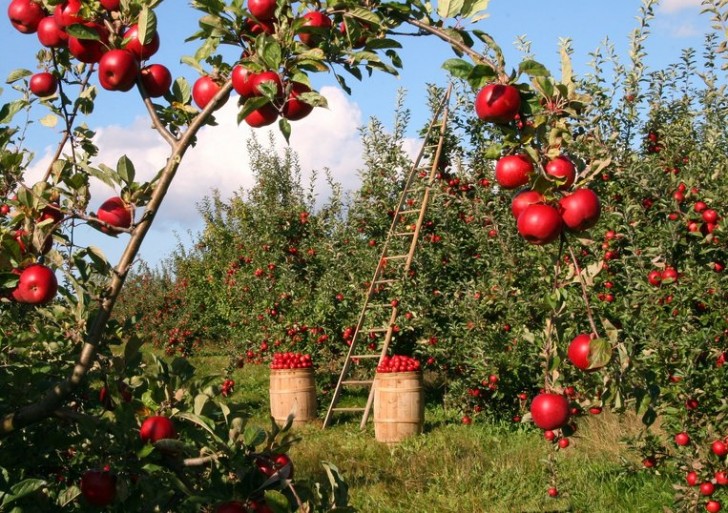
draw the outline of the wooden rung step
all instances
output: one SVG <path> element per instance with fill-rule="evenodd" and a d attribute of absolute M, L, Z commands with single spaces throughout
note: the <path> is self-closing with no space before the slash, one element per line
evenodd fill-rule
<path fill-rule="evenodd" d="M 394 236 L 400 236 L 398 237 L 408 236 L 412 236 L 416 233 L 413 231 L 409 232 L 398 232 L 394 233 Z"/>
<path fill-rule="evenodd" d="M 381 279 L 383 280 L 378 280 L 373 283 L 375 284 L 390 284 L 398 282 L 400 280 L 392 279 Z"/>
<path fill-rule="evenodd" d="M 343 385 L 349 385 L 360 386 L 369 385 L 373 383 L 373 380 L 347 380 L 342 382 Z"/>
<path fill-rule="evenodd" d="M 420 209 L 412 209 L 408 210 L 404 210 L 399 212 L 400 215 L 416 213 L 418 213 L 422 210 Z"/>
<path fill-rule="evenodd" d="M 390 303 L 370 303 L 368 306 L 372 308 L 381 308 L 392 307 L 392 304 Z"/>
<path fill-rule="evenodd" d="M 391 255 L 384 257 L 389 260 L 402 259 L 406 258 L 409 256 L 406 254 L 402 254 L 398 255 Z"/>
<path fill-rule="evenodd" d="M 343 412 L 360 412 L 365 411 L 366 408 L 362 407 L 341 407 L 337 408 L 332 408 L 332 411 Z"/>
<path fill-rule="evenodd" d="M 366 354 L 364 355 L 353 355 L 352 354 L 351 359 L 369 359 L 380 358 L 380 354 Z"/>
<path fill-rule="evenodd" d="M 361 331 L 366 331 L 370 333 L 382 333 L 387 331 L 391 328 L 387 327 L 375 327 L 377 328 L 372 328 L 367 330 L 363 330 Z"/>

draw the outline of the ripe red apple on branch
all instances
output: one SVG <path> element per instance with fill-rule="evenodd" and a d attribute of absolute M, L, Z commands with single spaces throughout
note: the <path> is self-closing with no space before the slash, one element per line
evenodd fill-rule
<path fill-rule="evenodd" d="M 107 470 L 88 470 L 83 474 L 80 484 L 81 494 L 88 503 L 94 506 L 101 507 L 105 507 L 111 504 L 114 500 L 116 496 L 116 477 Z"/>
<path fill-rule="evenodd" d="M 495 84 L 488 84 L 479 91 L 475 100 L 475 110 L 478 117 L 483 121 L 501 124 L 505 124 L 514 120 L 520 109 L 521 101 L 520 94 L 517 88 L 511 85 Z"/>
<path fill-rule="evenodd" d="M 39 97 L 47 97 L 56 93 L 58 86 L 57 78 L 52 73 L 46 72 L 39 72 L 31 76 L 29 83 L 29 88 L 32 93 Z"/>
<path fill-rule="evenodd" d="M 530 412 L 534 423 L 540 428 L 546 430 L 553 430 L 562 428 L 567 424 L 570 416 L 569 402 L 565 396 L 561 394 L 547 392 L 536 395 L 532 401 L 530 407 Z"/>
<path fill-rule="evenodd" d="M 13 27 L 25 34 L 35 33 L 39 25 L 45 14 L 41 5 L 32 0 L 12 0 L 8 6 L 7 13 Z"/>
<path fill-rule="evenodd" d="M 533 162 L 526 154 L 516 154 L 514 155 L 508 155 L 501 158 L 497 161 L 495 168 L 495 178 L 498 184 L 504 189 L 514 189 L 519 187 L 528 183 L 534 170 Z"/>
<path fill-rule="evenodd" d="M 133 207 L 125 202 L 121 197 L 113 197 L 106 200 L 99 208 L 96 215 L 99 220 L 110 226 L 99 225 L 99 229 L 104 232 L 111 234 L 120 233 L 113 228 L 125 229 L 129 229 L 133 221 Z"/>
<path fill-rule="evenodd" d="M 18 283 L 16 287 L 12 292 L 13 299 L 18 302 L 35 305 L 41 305 L 49 303 L 55 296 L 58 290 L 58 282 L 53 270 L 46 266 L 41 264 L 33 264 L 20 271 Z"/>
<path fill-rule="evenodd" d="M 143 442 L 149 442 L 153 443 L 163 439 L 175 439 L 177 436 L 176 430 L 174 424 L 170 418 L 162 416 L 151 416 L 144 420 L 140 429 L 140 437 Z"/>

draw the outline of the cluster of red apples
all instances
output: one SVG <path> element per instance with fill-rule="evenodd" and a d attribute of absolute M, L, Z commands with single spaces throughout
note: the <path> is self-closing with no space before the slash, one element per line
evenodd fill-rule
<path fill-rule="evenodd" d="M 283 353 L 274 353 L 270 368 L 274 370 L 295 369 L 313 368 L 313 364 L 312 359 L 310 354 L 297 353 L 291 352 L 287 352 Z"/>
<path fill-rule="evenodd" d="M 128 91 L 134 86 L 139 78 L 147 94 L 151 97 L 162 97 L 169 89 L 173 80 L 170 71 L 163 65 L 153 64 L 142 67 L 143 63 L 158 51 L 160 43 L 159 35 L 155 32 L 142 39 L 138 24 L 125 27 L 116 23 L 121 0 L 99 0 L 103 11 L 96 13 L 92 19 L 85 19 L 80 16 L 82 5 L 80 0 L 68 0 L 56 6 L 52 13 L 46 12 L 42 5 L 32 0 L 12 0 L 8 8 L 8 15 L 13 26 L 24 34 L 36 34 L 41 45 L 47 48 L 67 50 L 71 56 L 83 63 L 98 65 L 98 77 L 100 85 L 105 89 L 113 91 Z M 58 76 L 46 71 L 32 75 L 29 84 L 30 89 L 36 96 L 47 97 L 55 94 L 58 86 Z M 77 31 L 68 29 L 75 26 L 82 27 Z"/>
<path fill-rule="evenodd" d="M 56 6 L 53 12 L 46 12 L 43 6 L 34 0 L 12 0 L 8 8 L 8 15 L 13 26 L 24 34 L 36 34 L 41 44 L 48 48 L 65 49 L 80 62 L 97 65 L 99 83 L 105 89 L 113 91 L 128 91 L 139 81 L 148 96 L 154 98 L 164 96 L 172 85 L 172 77 L 168 68 L 160 64 L 144 64 L 159 50 L 160 38 L 158 32 L 147 34 L 136 24 L 126 27 L 119 23 L 121 4 L 120 0 L 99 0 L 103 11 L 95 13 L 91 20 L 80 17 L 82 7 L 81 0 L 68 0 Z M 292 121 L 303 119 L 313 110 L 313 106 L 302 99 L 301 95 L 312 91 L 307 84 L 286 79 L 276 70 L 253 70 L 242 63 L 233 68 L 231 76 L 232 85 L 243 101 L 253 98 L 273 97 L 243 118 L 252 128 L 271 125 L 280 116 Z M 277 29 L 276 0 L 248 0 L 246 5 L 251 17 L 247 19 L 245 29 L 240 35 L 241 41 L 249 41 L 260 33 L 274 34 Z M 303 15 L 302 30 L 297 35 L 299 41 L 310 49 L 322 45 L 333 26 L 332 19 L 324 12 L 312 11 Z M 204 109 L 220 91 L 226 78 L 216 75 L 204 75 L 193 83 L 192 98 L 198 108 Z M 29 83 L 31 92 L 40 97 L 49 97 L 56 93 L 58 86 L 58 76 L 45 70 L 32 76 Z M 75 37 L 71 34 L 81 35 L 73 26 L 82 26 L 83 37 Z M 342 35 L 346 35 L 346 24 L 342 23 L 338 29 Z M 362 47 L 366 39 L 352 43 L 354 47 Z M 243 59 L 251 54 L 246 50 Z"/>
<path fill-rule="evenodd" d="M 421 364 L 417 359 L 402 355 L 395 355 L 391 356 L 384 356 L 378 365 L 376 371 L 380 373 L 418 372 L 421 368 Z"/>
<path fill-rule="evenodd" d="M 577 232 L 590 229 L 597 223 L 601 211 L 599 199 L 591 189 L 583 188 L 571 190 L 576 178 L 576 167 L 567 155 L 560 155 L 544 163 L 534 162 L 525 151 L 504 156 L 497 161 L 495 168 L 495 178 L 501 189 L 514 190 L 534 182 L 537 177 L 542 176 L 550 185 L 550 189 L 558 199 L 549 197 L 545 192 L 532 188 L 527 188 L 517 193 L 513 198 L 511 208 L 516 221 L 519 234 L 529 242 L 538 245 L 547 244 L 557 239 L 564 229 Z M 478 92 L 475 102 L 476 114 L 481 120 L 498 124 L 506 124 L 518 119 L 521 105 L 520 91 L 514 86 L 501 84 L 488 84 Z"/>

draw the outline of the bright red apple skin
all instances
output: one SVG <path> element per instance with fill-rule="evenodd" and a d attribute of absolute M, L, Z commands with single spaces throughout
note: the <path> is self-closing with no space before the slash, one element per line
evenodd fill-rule
<path fill-rule="evenodd" d="M 84 25 L 96 31 L 99 36 L 100 40 L 84 40 L 69 36 L 68 41 L 68 48 L 70 53 L 77 59 L 82 62 L 90 64 L 99 62 L 103 56 L 107 49 L 104 43 L 108 38 L 108 33 L 104 26 L 94 23 L 85 23 Z"/>
<path fill-rule="evenodd" d="M 145 60 L 154 55 L 159 50 L 160 44 L 160 38 L 157 32 L 154 33 L 150 42 L 144 45 L 139 39 L 139 29 L 138 25 L 132 25 L 124 34 L 123 40 L 129 40 L 124 47 L 124 49 L 132 53 L 139 61 Z"/>
<path fill-rule="evenodd" d="M 571 194 L 563 197 L 559 202 L 563 221 L 567 228 L 574 231 L 583 231 L 591 228 L 598 222 L 601 211 L 599 198 L 591 189 L 583 188 L 575 191 Z"/>
<path fill-rule="evenodd" d="M 559 189 L 567 189 L 574 183 L 576 176 L 576 168 L 570 159 L 562 155 L 548 162 L 544 167 L 546 174 L 552 177 L 564 180 L 564 183 L 557 188 Z"/>
<path fill-rule="evenodd" d="M 12 0 L 8 6 L 7 13 L 13 27 L 20 32 L 25 34 L 36 33 L 41 20 L 46 16 L 41 5 L 30 0 Z"/>
<path fill-rule="evenodd" d="M 499 185 L 504 189 L 514 189 L 527 184 L 534 169 L 532 161 L 528 156 L 520 154 L 508 155 L 499 159 L 495 167 L 495 178 Z"/>
<path fill-rule="evenodd" d="M 101 5 L 108 11 L 118 11 L 120 7 L 120 0 L 100 0 Z"/>
<path fill-rule="evenodd" d="M 511 210 L 514 217 L 517 220 L 520 215 L 528 205 L 542 203 L 545 201 L 545 197 L 540 192 L 529 189 L 516 193 L 512 199 L 511 206 Z"/>
<path fill-rule="evenodd" d="M 173 439 L 177 437 L 176 431 L 172 420 L 167 417 L 161 416 L 154 416 L 146 418 L 140 427 L 140 438 L 145 442 L 155 442 L 162 439 Z"/>
<path fill-rule="evenodd" d="M 82 23 L 85 21 L 77 15 L 82 6 L 80 0 L 68 0 L 57 6 L 54 12 L 54 16 L 59 27 L 63 28 L 75 24 Z"/>
<path fill-rule="evenodd" d="M 264 21 L 270 20 L 274 18 L 277 4 L 276 0 L 248 0 L 248 10 L 256 19 Z"/>
<path fill-rule="evenodd" d="M 519 216 L 517 222 L 517 227 L 518 231 L 528 242 L 538 245 L 542 245 L 547 244 L 557 239 L 561 233 L 562 225 L 561 216 L 556 208 L 545 204 L 533 204 L 526 207 Z"/>
<path fill-rule="evenodd" d="M 159 64 L 153 64 L 148 66 L 147 66 L 140 71 L 141 80 L 145 90 L 150 97 L 155 98 L 164 96 L 169 90 L 172 84 L 172 74 L 166 66 Z"/>
<path fill-rule="evenodd" d="M 267 126 L 275 122 L 278 117 L 278 112 L 272 104 L 268 103 L 252 112 L 245 118 L 245 122 L 251 127 L 256 128 Z"/>
<path fill-rule="evenodd" d="M 318 11 L 311 11 L 303 15 L 304 21 L 303 26 L 322 29 L 330 29 L 333 24 L 330 18 L 325 13 Z M 323 41 L 323 35 L 318 33 L 299 33 L 298 36 L 302 43 L 309 47 L 316 47 Z"/>
<path fill-rule="evenodd" d="M 254 74 L 247 68 L 241 65 L 237 65 L 232 68 L 231 78 L 233 89 L 241 96 L 246 98 L 253 96 L 251 79 Z"/>
<path fill-rule="evenodd" d="M 126 50 L 114 49 L 105 53 L 99 62 L 98 73 L 100 84 L 105 89 L 112 91 L 129 91 L 134 85 L 139 71 L 137 61 L 132 53 Z"/>
<path fill-rule="evenodd" d="M 513 86 L 500 84 L 488 84 L 480 90 L 475 99 L 475 108 L 478 118 L 484 121 L 501 124 L 505 124 L 513 120 L 519 111 L 521 102 L 519 90 Z"/>
<path fill-rule="evenodd" d="M 214 81 L 210 76 L 203 76 L 198 79 L 193 86 L 192 95 L 193 95 L 193 99 L 199 109 L 204 109 L 218 92 L 222 87 Z M 218 103 L 217 108 L 220 108 L 227 100 L 227 96 Z"/>
<path fill-rule="evenodd" d="M 68 36 L 64 30 L 60 27 L 58 25 L 54 16 L 45 16 L 40 22 L 37 28 L 37 36 L 40 43 L 47 48 L 61 48 L 67 46 Z"/>
<path fill-rule="evenodd" d="M 535 396 L 530 406 L 530 410 L 534 423 L 540 428 L 546 430 L 553 430 L 558 429 L 567 424 L 570 415 L 569 408 L 569 403 L 566 397 L 560 394 L 550 393 L 542 393 Z"/>
<path fill-rule="evenodd" d="M 127 229 L 131 227 L 133 218 L 131 206 L 127 204 L 119 197 L 112 197 L 105 201 L 99 208 L 97 212 L 98 219 L 116 228 Z M 115 233 L 115 230 L 102 226 L 101 230 L 105 232 Z"/>
<path fill-rule="evenodd" d="M 40 97 L 47 97 L 55 94 L 58 84 L 56 77 L 52 73 L 46 72 L 41 72 L 32 75 L 29 81 L 29 88 L 32 93 Z"/>
<path fill-rule="evenodd" d="M 101 470 L 88 470 L 82 476 L 80 485 L 81 493 L 86 501 L 93 506 L 104 507 L 112 503 L 116 494 L 116 478 L 110 472 Z"/>
<path fill-rule="evenodd" d="M 571 341 L 567 353 L 568 358 L 575 367 L 585 371 L 597 369 L 591 367 L 591 363 L 589 359 L 590 350 L 590 346 L 592 338 L 590 334 L 580 334 Z"/>
<path fill-rule="evenodd" d="M 18 302 L 36 305 L 41 305 L 49 303 L 56 295 L 58 288 L 58 284 L 57 279 L 53 270 L 46 266 L 41 264 L 32 264 L 21 271 L 18 283 L 12 294 L 13 298 Z"/>
<path fill-rule="evenodd" d="M 313 110 L 313 106 L 297 98 L 302 93 L 310 92 L 311 90 L 307 85 L 297 82 L 293 82 L 291 85 L 290 93 L 282 109 L 282 116 L 287 119 L 293 121 L 300 120 L 308 116 Z"/>

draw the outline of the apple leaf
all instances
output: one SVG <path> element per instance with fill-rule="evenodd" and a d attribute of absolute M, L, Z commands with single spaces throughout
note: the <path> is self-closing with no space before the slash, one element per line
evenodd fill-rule
<path fill-rule="evenodd" d="M 260 428 L 250 426 L 245 428 L 243 435 L 243 440 L 244 444 L 248 447 L 255 447 L 263 443 L 266 439 L 266 434 L 264 430 Z"/>
<path fill-rule="evenodd" d="M 157 19 L 155 13 L 145 5 L 140 13 L 138 21 L 138 38 L 140 42 L 145 45 L 150 44 L 157 30 Z"/>
<path fill-rule="evenodd" d="M 466 61 L 462 59 L 452 58 L 447 60 L 442 64 L 442 68 L 449 72 L 455 77 L 463 79 L 467 79 L 470 75 L 473 70 L 473 65 Z"/>
<path fill-rule="evenodd" d="M 39 479 L 25 479 L 13 485 L 10 489 L 10 493 L 4 496 L 1 505 L 6 506 L 14 502 L 39 490 L 47 485 L 46 481 Z"/>
<path fill-rule="evenodd" d="M 133 164 L 131 160 L 124 154 L 123 156 L 119 158 L 116 171 L 118 175 L 124 184 L 127 185 L 131 184 L 134 180 L 135 176 L 135 169 Z"/>
<path fill-rule="evenodd" d="M 266 490 L 264 496 L 265 494 L 265 503 L 272 509 L 274 513 L 286 513 L 291 511 L 289 502 L 285 495 L 278 491 L 272 490 Z"/>
<path fill-rule="evenodd" d="M 74 24 L 69 26 L 65 29 L 68 35 L 75 38 L 83 40 L 89 40 L 100 41 L 100 37 L 98 32 L 91 28 L 81 24 Z"/>
<path fill-rule="evenodd" d="M 191 88 L 189 83 L 184 77 L 180 77 L 175 80 L 173 84 L 171 89 L 173 98 L 177 102 L 181 104 L 186 104 L 190 102 L 192 94 L 191 93 Z M 185 63 L 190 64 L 184 59 L 192 59 L 188 57 L 186 57 L 181 60 Z"/>
<path fill-rule="evenodd" d="M 490 35 L 482 31 L 475 30 L 471 33 L 485 44 L 494 54 L 496 58 L 496 62 L 497 66 L 501 69 L 505 69 L 505 61 L 502 50 L 500 47 Z"/>
<path fill-rule="evenodd" d="M 7 104 L 2 105 L 0 108 L 0 124 L 9 124 L 13 117 L 28 104 L 22 100 L 18 100 Z"/>
<path fill-rule="evenodd" d="M 366 22 L 373 25 L 377 26 L 381 24 L 381 20 L 377 14 L 370 10 L 358 7 L 356 7 L 346 12 L 345 16 L 349 16 Z"/>
<path fill-rule="evenodd" d="M 526 74 L 531 77 L 547 77 L 551 75 L 547 68 L 543 65 L 533 60 L 525 60 L 519 64 L 518 75 L 525 73 Z"/>
<path fill-rule="evenodd" d="M 258 109 L 269 103 L 268 98 L 264 97 L 252 97 L 247 99 L 238 113 L 237 120 L 238 124 L 242 123 L 249 114 Z M 263 91 L 266 84 L 261 84 L 261 88 Z"/>
<path fill-rule="evenodd" d="M 57 501 L 58 505 L 62 508 L 76 500 L 80 496 L 81 492 L 80 488 L 74 485 L 67 488 L 61 492 L 58 496 Z"/>
<path fill-rule="evenodd" d="M 33 74 L 30 70 L 24 69 L 16 69 L 9 74 L 6 80 L 6 83 L 11 84 L 15 82 Z"/>
<path fill-rule="evenodd" d="M 287 144 L 291 143 L 289 141 L 291 133 L 291 125 L 287 119 L 281 117 L 279 120 L 279 129 L 281 133 L 285 139 Z"/>
<path fill-rule="evenodd" d="M 44 126 L 49 128 L 53 128 L 57 125 L 58 121 L 58 117 L 51 113 L 50 113 L 45 116 L 38 121 Z"/>
<path fill-rule="evenodd" d="M 590 341 L 589 346 L 589 355 L 588 359 L 590 364 L 589 369 L 597 369 L 606 366 L 611 359 L 612 353 L 612 347 L 609 341 L 603 338 L 598 338 Z"/>
<path fill-rule="evenodd" d="M 463 0 L 439 0 L 437 4 L 437 13 L 440 17 L 445 18 L 450 18 L 459 15 L 463 9 L 465 1 Z"/>
<path fill-rule="evenodd" d="M 461 10 L 461 15 L 467 18 L 471 18 L 473 22 L 481 20 L 489 16 L 483 12 L 488 8 L 490 0 L 465 0 L 463 7 Z"/>
<path fill-rule="evenodd" d="M 402 48 L 402 45 L 397 41 L 392 39 L 380 38 L 370 40 L 367 44 L 367 48 L 373 50 L 393 48 Z"/>
<path fill-rule="evenodd" d="M 271 37 L 265 34 L 261 34 L 256 40 L 257 54 L 269 69 L 274 70 L 278 69 L 281 65 L 282 59 L 282 50 L 279 44 Z"/>

